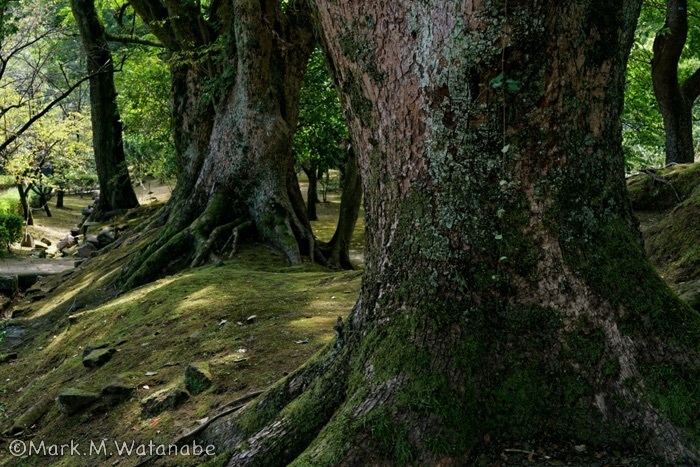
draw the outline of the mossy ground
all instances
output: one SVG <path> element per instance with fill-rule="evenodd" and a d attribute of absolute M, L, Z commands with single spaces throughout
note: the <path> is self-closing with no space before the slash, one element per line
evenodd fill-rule
<path fill-rule="evenodd" d="M 700 309 L 699 291 L 700 283 L 700 163 L 679 165 L 656 171 L 653 175 L 643 173 L 630 178 L 628 182 L 628 188 L 633 206 L 640 221 L 640 226 L 645 239 L 645 247 L 648 256 L 664 280 L 696 309 Z"/>
<path fill-rule="evenodd" d="M 54 399 L 62 389 L 77 388 L 98 392 L 107 384 L 118 381 L 137 388 L 133 398 L 109 408 L 98 406 L 79 415 L 69 416 L 58 413 L 55 403 L 47 404 L 49 410 L 19 438 L 50 444 L 76 442 L 87 449 L 92 441 L 108 440 L 108 447 L 113 447 L 112 441 L 170 443 L 181 434 L 198 426 L 199 421 L 216 413 L 222 406 L 252 391 L 263 390 L 302 364 L 334 337 L 333 326 L 339 316 L 345 318 L 356 301 L 361 277 L 359 271 L 332 272 L 313 264 L 289 267 L 283 257 L 262 245 L 244 241 L 238 254 L 221 266 L 210 265 L 181 272 L 120 295 L 112 282 L 127 260 L 151 241 L 156 232 L 137 234 L 112 251 L 89 260 L 72 274 L 46 279 L 46 285 L 53 281 L 61 284 L 45 298 L 33 302 L 30 295 L 16 305 L 23 313 L 2 325 L 22 332 L 22 342 L 12 350 L 18 353 L 18 360 L 2 365 L 0 385 L 0 427 L 4 432 L 25 412 L 45 398 Z M 185 368 L 191 362 L 208 362 L 213 378 L 214 386 L 191 398 L 181 408 L 144 419 L 139 400 L 170 385 L 183 385 Z M 0 465 L 111 465 L 118 457 L 34 456 L 18 460 L 8 455 L 8 438 L 0 442 Z M 108 342 L 118 350 L 111 360 L 99 369 L 86 369 L 80 360 L 85 346 Z M 333 232 L 337 202 L 320 205 L 321 220 L 313 227 Z M 178 459 L 179 466 L 183 462 L 200 463 L 201 459 Z M 18 344 L 6 339 L 0 347 Z M 121 461 L 132 465 L 136 458 Z"/>

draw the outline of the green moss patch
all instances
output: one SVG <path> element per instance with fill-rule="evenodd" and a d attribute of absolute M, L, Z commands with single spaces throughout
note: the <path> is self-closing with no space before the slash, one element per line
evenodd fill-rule
<path fill-rule="evenodd" d="M 628 189 L 633 206 L 640 221 L 640 225 L 645 241 L 646 254 L 663 279 L 695 309 L 700 311 L 700 221 L 700 163 L 692 164 L 678 165 L 656 171 L 653 175 L 643 173 L 628 179 Z"/>

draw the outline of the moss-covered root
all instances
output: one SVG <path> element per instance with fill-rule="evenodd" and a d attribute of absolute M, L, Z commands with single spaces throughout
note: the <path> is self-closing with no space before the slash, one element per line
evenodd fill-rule
<path fill-rule="evenodd" d="M 283 253 L 291 265 L 300 264 L 302 256 L 308 255 L 312 261 L 325 266 L 327 262 L 323 253 L 315 240 L 308 221 L 302 220 L 293 209 L 269 198 L 265 203 L 254 207 L 252 215 L 256 229 L 263 239 Z"/>
<path fill-rule="evenodd" d="M 334 414 L 344 399 L 347 385 L 344 357 L 330 344 L 312 359 L 309 363 L 277 384 L 259 398 L 256 402 L 239 413 L 215 423 L 202 434 L 201 439 L 216 446 L 218 451 L 230 451 L 229 466 L 262 465 L 266 466 L 285 465 L 294 460 L 313 440 Z"/>
<path fill-rule="evenodd" d="M 121 285 L 121 290 L 126 291 L 130 290 L 157 279 L 170 264 L 179 257 L 187 256 L 194 242 L 194 236 L 189 228 L 172 236 L 164 245 L 152 252 L 148 251 L 129 266 L 132 270 L 126 272 L 126 276 Z"/>
<path fill-rule="evenodd" d="M 238 228 L 246 222 L 241 219 L 236 220 L 236 221 L 223 225 L 217 227 L 213 229 L 207 240 L 197 245 L 192 262 L 191 262 L 190 267 L 196 267 L 200 266 L 206 262 L 208 257 L 211 252 L 214 245 L 224 234 L 231 232 L 231 238 L 238 235 Z"/>
<path fill-rule="evenodd" d="M 228 208 L 223 196 L 213 196 L 204 211 L 188 225 L 183 217 L 186 211 L 178 210 L 171 212 L 168 223 L 150 246 L 132 261 L 122 273 L 122 277 L 118 281 L 122 290 L 129 290 L 154 280 L 163 275 L 164 272 L 187 266 L 192 258 L 205 255 L 202 251 L 207 245 L 211 234 L 217 227 L 226 221 Z"/>

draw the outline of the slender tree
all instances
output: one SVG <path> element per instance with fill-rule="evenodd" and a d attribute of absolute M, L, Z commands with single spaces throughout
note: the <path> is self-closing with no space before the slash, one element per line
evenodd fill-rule
<path fill-rule="evenodd" d="M 94 154 L 100 187 L 100 196 L 97 208 L 102 214 L 117 209 L 126 209 L 138 206 L 138 201 L 133 189 L 126 164 L 122 136 L 122 126 L 116 99 L 117 94 L 114 82 L 114 63 L 105 34 L 104 28 L 99 19 L 93 0 L 71 0 L 71 8 L 78 27 L 87 58 L 89 80 Z"/>
<path fill-rule="evenodd" d="M 160 222 L 167 222 L 160 235 L 145 252 L 130 265 L 123 279 L 126 288 L 151 280 L 163 272 L 166 265 L 200 264 L 207 259 L 213 236 L 251 221 L 261 238 L 282 251 L 292 263 L 299 263 L 303 255 L 317 251 L 294 169 L 292 138 L 297 123 L 299 92 L 305 67 L 313 46 L 313 32 L 305 2 L 295 0 L 282 4 L 277 0 L 214 2 L 208 4 L 186 1 L 130 0 L 132 6 L 172 55 L 171 68 L 172 122 L 176 152 L 183 169 L 171 201 L 160 216 Z"/>
<path fill-rule="evenodd" d="M 679 62 L 688 37 L 688 0 L 666 0 L 666 20 L 663 28 L 657 35 L 653 45 L 652 74 L 653 88 L 663 119 L 665 134 L 666 163 L 692 163 L 695 158 L 695 150 L 693 140 L 693 120 L 692 109 L 700 93 L 700 68 L 681 83 L 678 72 Z"/>
<path fill-rule="evenodd" d="M 316 0 L 321 28 L 341 89 L 363 180 L 368 236 L 367 262 L 359 301 L 345 324 L 336 324 L 337 339 L 324 351 L 234 417 L 223 418 L 212 424 L 203 437 L 230 453 L 229 465 L 463 465 L 467 452 L 485 435 L 530 439 L 539 434 L 646 449 L 672 463 L 699 462 L 698 385 L 700 381 L 700 317 L 672 293 L 647 262 L 625 189 L 620 121 L 626 64 L 641 0 L 492 2 Z"/>
<path fill-rule="evenodd" d="M 327 245 L 323 245 L 322 248 L 328 259 L 328 265 L 333 268 L 340 269 L 353 269 L 354 267 L 350 259 L 350 243 L 352 239 L 360 210 L 362 198 L 362 192 L 361 179 L 354 150 L 350 147 L 347 151 L 347 159 L 345 164 L 341 199 L 338 222 L 333 236 Z"/>

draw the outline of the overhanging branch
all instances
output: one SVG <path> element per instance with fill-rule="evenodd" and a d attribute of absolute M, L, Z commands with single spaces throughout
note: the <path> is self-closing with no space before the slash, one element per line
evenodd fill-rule
<path fill-rule="evenodd" d="M 105 32 L 105 37 L 109 42 L 113 42 L 129 44 L 135 44 L 148 46 L 153 47 L 162 48 L 166 48 L 162 43 L 158 42 L 127 35 L 122 35 Z"/>
<path fill-rule="evenodd" d="M 37 121 L 45 115 L 60 102 L 67 97 L 76 89 L 85 82 L 98 75 L 105 72 L 101 70 L 97 72 L 86 76 L 75 83 L 45 106 L 42 110 L 33 116 L 20 128 L 5 140 L 4 142 L 0 144 L 0 154 L 3 154 L 7 148 L 13 143 Z"/>

